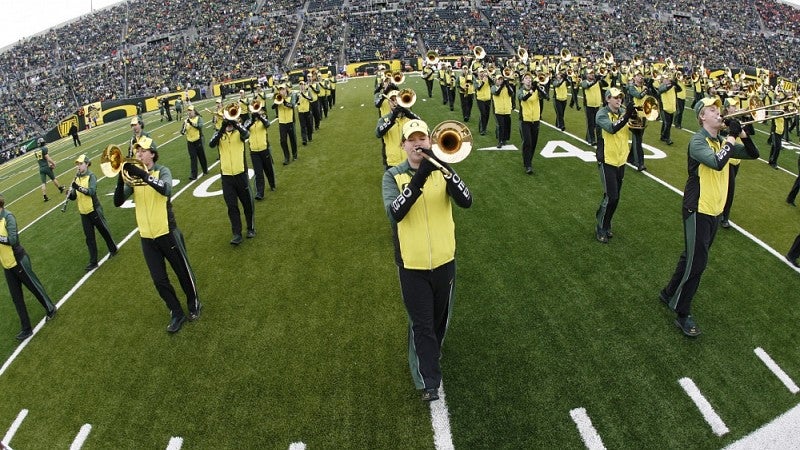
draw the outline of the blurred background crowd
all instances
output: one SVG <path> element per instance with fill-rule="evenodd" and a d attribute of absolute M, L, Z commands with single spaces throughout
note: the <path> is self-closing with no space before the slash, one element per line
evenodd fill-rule
<path fill-rule="evenodd" d="M 800 39 L 800 9 L 771 0 L 734 0 L 725 6 L 705 0 L 657 0 L 551 1 L 473 0 L 469 1 L 353 0 L 231 0 L 221 3 L 208 0 L 127 0 L 22 40 L 0 51 L 0 156 L 11 156 L 22 142 L 39 135 L 85 104 L 109 99 L 148 96 L 242 78 L 280 74 L 295 68 L 326 65 L 340 68 L 350 63 L 380 59 L 414 60 L 434 48 L 441 55 L 469 55 L 476 44 L 482 46 L 491 55 L 511 55 L 519 45 L 533 54 L 557 54 L 566 47 L 573 55 L 595 57 L 609 50 L 619 62 L 637 56 L 656 62 L 670 56 L 680 66 L 693 67 L 703 62 L 706 67 L 765 67 L 790 80 L 800 79 L 800 63 L 795 53 Z"/>

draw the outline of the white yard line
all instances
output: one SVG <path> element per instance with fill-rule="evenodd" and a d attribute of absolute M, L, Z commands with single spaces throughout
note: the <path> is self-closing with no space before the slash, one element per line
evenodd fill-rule
<path fill-rule="evenodd" d="M 431 422 L 434 433 L 434 443 L 437 450 L 454 450 L 449 418 L 449 413 L 446 402 L 446 398 L 443 384 L 441 384 L 438 391 L 439 399 L 431 402 L 430 403 Z"/>
<path fill-rule="evenodd" d="M 5 444 L 9 444 L 12 439 L 26 417 L 28 413 L 28 409 L 22 409 L 10 427 L 1 441 Z"/>
<path fill-rule="evenodd" d="M 167 447 L 166 450 L 180 450 L 182 446 L 183 442 L 183 438 L 179 437 L 171 437 Z"/>
<path fill-rule="evenodd" d="M 770 370 L 787 388 L 792 394 L 796 394 L 800 389 L 795 383 L 767 353 L 761 348 L 759 347 L 754 350 L 755 354 L 759 357 Z"/>
<path fill-rule="evenodd" d="M 92 428 L 91 424 L 85 424 L 80 428 L 79 432 L 76 436 L 70 447 L 70 450 L 80 450 L 84 444 L 90 433 Z"/>
<path fill-rule="evenodd" d="M 710 426 L 715 435 L 720 436 L 727 434 L 730 431 L 721 418 L 700 391 L 691 379 L 686 377 L 679 380 L 681 386 L 698 408 L 703 417 Z"/>
<path fill-rule="evenodd" d="M 588 450 L 603 450 L 607 447 L 605 447 L 599 434 L 594 427 L 589 416 L 588 415 L 585 408 L 577 408 L 570 410 L 570 416 L 577 426 L 580 436 Z"/>

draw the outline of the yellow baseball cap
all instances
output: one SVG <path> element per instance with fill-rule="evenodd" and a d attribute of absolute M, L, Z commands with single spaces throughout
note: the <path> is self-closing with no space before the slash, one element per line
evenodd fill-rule
<path fill-rule="evenodd" d="M 721 101 L 716 97 L 705 97 L 699 101 L 695 106 L 696 117 L 699 117 L 702 111 L 705 107 L 714 105 L 721 109 Z"/>
<path fill-rule="evenodd" d="M 87 154 L 82 154 L 76 158 L 75 163 L 81 164 L 79 163 L 85 163 L 89 164 L 90 162 L 89 158 L 85 155 Z"/>
<path fill-rule="evenodd" d="M 623 92 L 619 89 L 615 87 L 613 87 L 606 90 L 606 95 L 605 93 L 606 98 L 613 97 L 620 97 L 620 96 L 624 97 L 624 96 Z"/>
<path fill-rule="evenodd" d="M 402 132 L 402 136 L 404 140 L 407 139 L 414 133 L 420 132 L 425 134 L 427 137 L 429 134 L 429 130 L 427 124 L 423 121 L 418 119 L 414 119 L 407 122 L 403 127 Z"/>

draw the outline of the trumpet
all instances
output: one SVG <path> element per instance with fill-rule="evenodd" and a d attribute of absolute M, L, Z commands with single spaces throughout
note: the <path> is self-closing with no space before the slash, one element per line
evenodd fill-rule
<path fill-rule="evenodd" d="M 411 89 L 407 88 L 400 91 L 397 95 L 397 104 L 402 107 L 407 109 L 412 107 L 416 100 L 416 93 Z"/>
<path fill-rule="evenodd" d="M 473 138 L 469 129 L 464 123 L 453 120 L 447 120 L 438 124 L 430 133 L 432 145 L 430 149 L 435 158 L 429 156 L 420 148 L 415 150 L 440 170 L 448 178 L 452 176 L 452 172 L 437 161 L 437 159 L 449 164 L 463 161 L 468 156 L 472 149 Z"/>
<path fill-rule="evenodd" d="M 223 119 L 230 121 L 238 121 L 239 117 L 241 113 L 240 108 L 238 103 L 231 103 L 223 109 Z"/>
<path fill-rule="evenodd" d="M 101 156 L 101 170 L 106 177 L 112 178 L 117 176 L 121 171 L 123 181 L 130 186 L 138 186 L 147 185 L 144 181 L 137 177 L 132 177 L 124 169 L 124 164 L 132 164 L 137 166 L 147 173 L 147 168 L 141 160 L 134 158 L 124 158 L 122 152 L 118 146 L 110 144 L 104 150 Z"/>
<path fill-rule="evenodd" d="M 485 50 L 482 46 L 476 45 L 473 49 L 473 53 L 474 57 L 478 60 L 481 60 L 485 58 L 486 54 Z"/>

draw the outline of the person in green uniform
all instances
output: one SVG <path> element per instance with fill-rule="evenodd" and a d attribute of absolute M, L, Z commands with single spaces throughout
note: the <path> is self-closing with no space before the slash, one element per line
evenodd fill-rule
<path fill-rule="evenodd" d="M 35 296 L 46 312 L 46 321 L 52 319 L 58 310 L 50 299 L 38 278 L 33 271 L 29 257 L 20 243 L 16 219 L 12 213 L 5 208 L 5 197 L 0 193 L 0 261 L 3 265 L 5 276 L 9 289 L 11 297 L 17 311 L 21 324 L 21 330 L 15 337 L 19 340 L 24 340 L 33 335 L 32 327 L 25 303 L 22 288 L 23 284 Z"/>
<path fill-rule="evenodd" d="M 408 313 L 408 360 L 415 387 L 421 390 L 424 402 L 439 399 L 438 389 L 442 379 L 440 364 L 441 348 L 451 315 L 455 285 L 455 227 L 452 214 L 452 202 L 463 209 L 472 206 L 472 197 L 469 190 L 458 174 L 447 168 L 450 174 L 446 175 L 423 156 L 423 152 L 431 158 L 436 158 L 430 153 L 431 143 L 426 122 L 415 119 L 406 123 L 402 130 L 402 145 L 408 159 L 384 172 L 382 186 L 383 202 L 391 224 L 402 297 Z"/>
<path fill-rule="evenodd" d="M 194 106 L 190 105 L 187 109 L 187 119 L 185 120 L 181 130 L 181 134 L 185 135 L 187 142 L 187 148 L 190 158 L 190 173 L 189 180 L 195 180 L 198 176 L 198 161 L 203 174 L 207 174 L 208 170 L 207 161 L 204 149 L 202 130 L 204 125 L 203 120 L 197 113 Z"/>
<path fill-rule="evenodd" d="M 86 242 L 89 253 L 89 262 L 85 269 L 89 271 L 98 267 L 98 252 L 95 233 L 95 229 L 99 232 L 105 241 L 110 255 L 113 256 L 117 253 L 118 249 L 112 237 L 97 195 L 97 179 L 94 173 L 87 168 L 92 164 L 85 154 L 81 154 L 75 161 L 77 172 L 75 179 L 72 183 L 68 196 L 70 200 L 76 201 L 80 215 Z"/>
<path fill-rule="evenodd" d="M 148 137 L 141 137 L 135 145 L 136 157 L 143 162 L 146 170 L 130 163 L 123 164 L 123 170 L 139 181 L 132 186 L 124 183 L 122 173 L 119 174 L 114 196 L 114 204 L 118 207 L 122 206 L 126 198 L 133 195 L 135 206 L 136 219 L 145 261 L 156 289 L 171 313 L 171 320 L 167 327 L 168 333 L 174 333 L 180 330 L 187 318 L 167 274 L 165 261 L 169 262 L 178 279 L 186 298 L 188 310 L 188 319 L 192 321 L 199 318 L 203 306 L 199 298 L 195 276 L 190 265 L 183 236 L 177 225 L 171 204 L 172 182 L 172 174 L 168 168 L 157 163 L 158 153 L 155 143 Z"/>
<path fill-rule="evenodd" d="M 50 201 L 48 195 L 47 197 L 46 184 L 48 178 L 53 181 L 53 183 L 59 191 L 59 193 L 63 193 L 65 187 L 59 184 L 54 174 L 55 163 L 49 155 L 48 153 L 48 149 L 43 138 L 38 139 L 39 148 L 34 151 L 34 155 L 37 160 L 39 167 L 39 171 L 41 182 L 41 188 L 44 202 Z"/>

